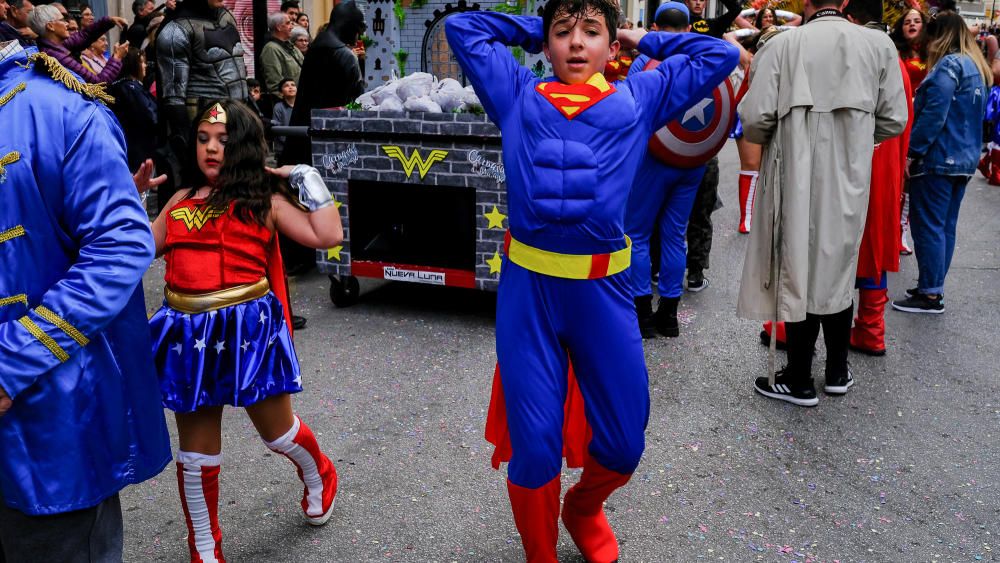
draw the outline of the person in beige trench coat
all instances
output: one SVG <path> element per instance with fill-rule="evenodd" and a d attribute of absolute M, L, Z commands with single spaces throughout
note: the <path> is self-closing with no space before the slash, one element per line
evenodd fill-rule
<path fill-rule="evenodd" d="M 764 145 L 752 230 L 744 263 L 737 313 L 747 319 L 786 321 L 789 365 L 775 374 L 772 367 L 770 376 L 756 379 L 754 388 L 763 395 L 803 406 L 818 405 L 811 373 L 813 349 L 822 325 L 827 348 L 826 393 L 844 394 L 854 381 L 847 364 L 847 356 L 857 255 L 867 213 L 872 155 L 875 143 L 901 134 L 907 122 L 907 104 L 895 49 L 888 35 L 850 23 L 839 10 L 847 3 L 805 0 L 806 25 L 771 38 L 759 51 L 750 70 L 751 88 L 738 108 L 747 140 Z"/>

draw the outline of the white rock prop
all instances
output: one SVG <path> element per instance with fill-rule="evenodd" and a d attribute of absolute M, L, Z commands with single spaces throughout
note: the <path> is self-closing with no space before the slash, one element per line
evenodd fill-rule
<path fill-rule="evenodd" d="M 407 99 L 403 106 L 407 111 L 420 112 L 442 113 L 442 107 L 428 96 L 423 96 L 421 97 L 411 97 Z"/>
<path fill-rule="evenodd" d="M 386 99 L 392 97 L 401 102 L 401 101 L 397 95 L 397 89 L 399 85 L 399 81 L 393 81 L 377 88 L 371 92 L 373 100 L 377 105 L 381 105 Z"/>
<path fill-rule="evenodd" d="M 436 80 L 434 76 L 428 73 L 418 72 L 405 76 L 399 80 L 396 95 L 405 102 L 411 98 L 419 98 L 429 96 Z"/>
<path fill-rule="evenodd" d="M 395 96 L 389 96 L 384 99 L 384 101 L 375 108 L 379 111 L 387 111 L 400 112 L 404 111 L 404 104 Z"/>

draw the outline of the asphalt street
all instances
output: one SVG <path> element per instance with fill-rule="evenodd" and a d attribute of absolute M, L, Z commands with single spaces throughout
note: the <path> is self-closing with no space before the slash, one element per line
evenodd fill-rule
<path fill-rule="evenodd" d="M 887 314 L 887 356 L 850 356 L 857 383 L 846 397 L 821 396 L 820 406 L 808 410 L 756 396 L 750 385 L 755 376 L 766 374 L 767 352 L 758 340 L 759 324 L 735 317 L 735 303 L 747 237 L 737 234 L 737 152 L 731 143 L 721 155 L 723 209 L 717 212 L 709 289 L 681 301 L 682 336 L 645 342 L 652 403 L 645 455 L 631 482 L 611 497 L 605 508 L 619 539 L 622 561 L 1000 561 L 1000 191 L 978 177 L 970 183 L 962 210 L 956 254 L 946 285 L 945 315 Z M 470 291 L 363 279 L 361 302 L 341 310 L 329 302 L 327 277 L 314 272 L 294 282 L 295 311 L 310 320 L 295 337 L 306 391 L 294 397 L 297 412 L 312 428 L 339 471 L 341 485 L 333 518 L 323 528 L 308 527 L 300 517 L 301 485 L 290 462 L 266 449 L 241 411 L 226 410 L 219 503 L 225 553 L 230 561 L 519 561 L 523 556 L 506 495 L 505 472 L 492 470 L 483 431 L 495 358 L 494 327 L 495 295 Z M 182 561 L 187 557 L 186 532 L 172 463 L 159 477 L 123 492 L 127 561 Z M 904 256 L 901 273 L 890 276 L 890 296 L 898 297 L 916 280 L 916 259 Z M 150 313 L 160 305 L 164 266 L 159 260 L 144 279 Z M 583 561 L 563 529 L 558 548 L 562 561 Z M 578 470 L 563 470 L 564 489 L 576 481 Z M 824 352 L 821 338 L 815 368 L 821 378 Z M 177 451 L 172 415 L 167 419 Z"/>

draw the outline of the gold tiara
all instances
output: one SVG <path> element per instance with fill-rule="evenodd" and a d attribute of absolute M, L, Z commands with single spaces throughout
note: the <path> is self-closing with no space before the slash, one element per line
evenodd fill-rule
<path fill-rule="evenodd" d="M 223 124 L 227 124 L 227 115 L 225 110 L 220 103 L 216 103 L 204 113 L 200 121 L 212 124 L 218 123 Z"/>

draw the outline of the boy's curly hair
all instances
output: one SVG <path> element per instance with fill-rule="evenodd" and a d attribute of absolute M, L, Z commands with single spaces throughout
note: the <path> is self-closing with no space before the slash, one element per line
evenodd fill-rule
<path fill-rule="evenodd" d="M 572 17 L 580 19 L 591 13 L 603 14 L 610 36 L 609 42 L 615 42 L 619 18 L 619 8 L 610 0 L 548 0 L 543 10 L 543 26 L 546 39 L 554 19 L 557 13 L 566 12 Z"/>

